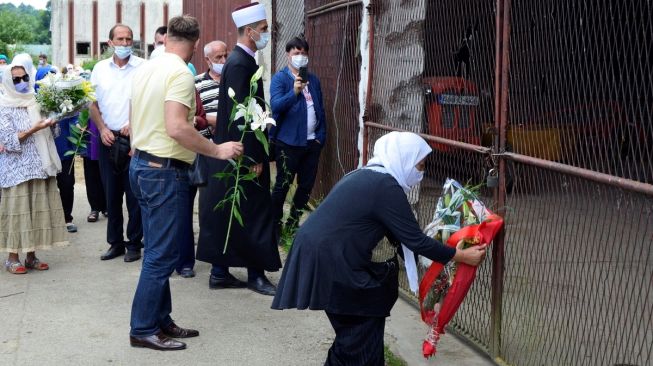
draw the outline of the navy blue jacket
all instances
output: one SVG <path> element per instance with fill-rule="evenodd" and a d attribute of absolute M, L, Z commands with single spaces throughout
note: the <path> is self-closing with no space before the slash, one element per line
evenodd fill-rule
<path fill-rule="evenodd" d="M 307 146 L 307 102 L 302 92 L 295 96 L 293 88 L 295 77 L 287 66 L 272 77 L 270 89 L 271 97 L 271 105 L 273 116 L 276 122 L 276 127 L 272 127 L 269 134 L 271 138 L 292 146 Z M 315 135 L 320 144 L 324 145 L 326 138 L 326 121 L 321 88 L 319 80 L 314 74 L 308 73 L 308 87 L 314 103 L 314 108 L 317 120 Z"/>

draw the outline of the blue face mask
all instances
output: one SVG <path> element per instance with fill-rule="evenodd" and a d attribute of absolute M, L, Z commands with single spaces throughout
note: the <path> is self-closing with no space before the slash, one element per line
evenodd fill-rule
<path fill-rule="evenodd" d="M 255 40 L 255 42 L 257 50 L 261 50 L 265 48 L 270 40 L 271 36 L 269 32 L 264 32 L 266 33 L 259 33 L 259 40 Z"/>
<path fill-rule="evenodd" d="M 30 89 L 29 84 L 29 82 L 26 82 L 24 81 L 17 84 L 15 84 L 15 88 L 18 93 L 28 93 Z"/>
<path fill-rule="evenodd" d="M 224 64 L 218 63 L 212 63 L 212 69 L 215 73 L 220 74 L 222 74 L 222 71 Z"/>
<path fill-rule="evenodd" d="M 130 46 L 115 46 L 114 49 L 114 53 L 119 59 L 123 60 L 130 56 L 132 53 L 132 47 Z"/>

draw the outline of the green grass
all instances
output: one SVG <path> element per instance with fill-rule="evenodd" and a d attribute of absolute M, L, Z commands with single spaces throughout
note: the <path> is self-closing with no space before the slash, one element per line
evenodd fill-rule
<path fill-rule="evenodd" d="M 402 359 L 392 353 L 388 347 L 384 345 L 384 354 L 385 362 L 386 366 L 407 366 L 407 363 Z"/>

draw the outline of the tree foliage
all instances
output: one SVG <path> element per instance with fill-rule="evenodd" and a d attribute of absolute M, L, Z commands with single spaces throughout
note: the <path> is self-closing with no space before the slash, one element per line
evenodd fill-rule
<path fill-rule="evenodd" d="M 37 10 L 31 6 L 22 4 L 18 6 L 11 4 L 0 4 L 0 52 L 6 52 L 7 45 L 26 44 L 51 44 L 51 33 L 49 29 L 51 16 L 49 1 L 45 10 Z"/>

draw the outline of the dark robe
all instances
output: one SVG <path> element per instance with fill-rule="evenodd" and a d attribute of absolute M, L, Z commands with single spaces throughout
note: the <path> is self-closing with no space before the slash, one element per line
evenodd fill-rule
<path fill-rule="evenodd" d="M 328 313 L 372 317 L 387 317 L 398 296 L 398 262 L 396 257 L 386 262 L 372 262 L 372 251 L 385 235 L 395 245 L 402 243 L 415 252 L 435 261 L 446 263 L 454 256 L 455 250 L 440 243 L 424 234 L 417 223 L 403 190 L 392 176 L 366 169 L 361 169 L 346 176 L 337 183 L 326 198 L 299 229 L 286 262 L 272 305 L 273 309 L 299 309 L 324 310 Z"/>
<path fill-rule="evenodd" d="M 248 133 L 243 140 L 244 154 L 253 160 L 245 159 L 244 164 L 250 166 L 261 162 L 264 170 L 256 182 L 240 182 L 245 191 L 239 206 L 244 225 L 242 228 L 237 220 L 233 219 L 227 252 L 223 254 L 231 206 L 227 204 L 224 208 L 215 210 L 216 204 L 222 200 L 230 187 L 234 185 L 234 180 L 228 182 L 211 176 L 215 173 L 233 169 L 227 160 L 206 159 L 209 177 L 208 185 L 199 191 L 199 212 L 200 230 L 196 258 L 201 261 L 232 267 L 250 267 L 261 270 L 276 271 L 281 267 L 280 257 L 274 237 L 274 228 L 271 214 L 270 177 L 269 159 L 260 143 L 252 133 Z M 237 45 L 224 65 L 221 81 L 217 117 L 217 124 L 213 141 L 218 144 L 230 141 L 239 141 L 241 136 L 238 126 L 243 123 L 242 118 L 230 124 L 229 120 L 234 102 L 228 97 L 228 88 L 235 90 L 235 99 L 241 103 L 249 94 L 249 81 L 258 68 L 255 59 Z M 260 99 L 264 99 L 263 82 L 260 78 L 256 94 Z M 259 101 L 260 105 L 265 108 L 264 103 Z"/>

